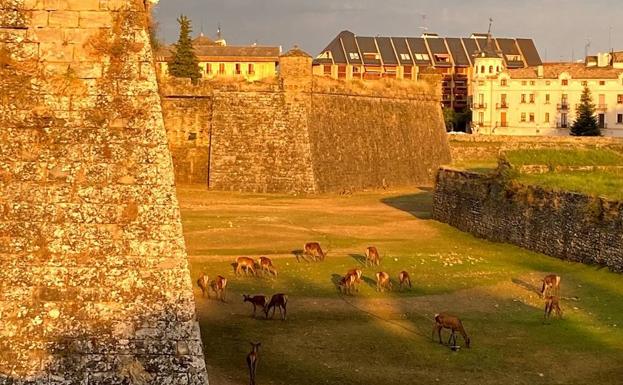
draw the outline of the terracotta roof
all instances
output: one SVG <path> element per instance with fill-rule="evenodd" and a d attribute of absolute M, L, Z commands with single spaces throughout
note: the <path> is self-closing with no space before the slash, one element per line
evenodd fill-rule
<path fill-rule="evenodd" d="M 544 78 L 551 79 L 556 79 L 564 72 L 568 73 L 573 79 L 617 79 L 620 74 L 623 73 L 623 69 L 617 69 L 610 67 L 588 67 L 583 63 L 544 63 L 543 70 Z M 539 68 L 534 66 L 520 69 L 511 69 L 507 71 L 512 79 L 534 79 L 538 78 L 537 72 Z"/>
<path fill-rule="evenodd" d="M 206 45 L 194 45 L 194 50 L 197 57 L 201 60 L 234 58 L 238 59 L 242 58 L 257 59 L 262 58 L 277 61 L 280 54 L 280 50 L 279 47 L 260 46 L 226 46 L 214 45 L 210 46 Z M 160 50 L 156 53 L 156 57 L 160 60 L 167 60 L 171 58 L 173 48 L 171 45 Z"/>
<path fill-rule="evenodd" d="M 280 56 L 289 57 L 302 57 L 311 58 L 311 56 L 307 53 L 295 45 L 292 49 Z"/>
<path fill-rule="evenodd" d="M 621 52 L 613 52 L 613 60 L 615 63 L 619 63 L 623 62 L 623 51 L 619 51 Z"/>
<path fill-rule="evenodd" d="M 201 46 L 212 46 L 217 45 L 217 43 L 208 37 L 202 34 L 196 38 L 192 40 L 192 43 L 194 47 Z"/>

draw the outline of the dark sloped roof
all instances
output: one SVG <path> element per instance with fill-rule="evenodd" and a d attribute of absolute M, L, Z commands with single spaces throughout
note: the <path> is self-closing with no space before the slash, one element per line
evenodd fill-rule
<path fill-rule="evenodd" d="M 379 54 L 378 48 L 377 48 L 374 37 L 356 37 L 357 44 L 361 53 L 364 56 L 362 57 L 364 64 L 369 65 L 381 65 L 381 60 L 370 57 L 366 57 L 366 54 Z"/>
<path fill-rule="evenodd" d="M 471 65 L 471 63 L 459 38 L 446 38 L 445 40 L 454 60 L 455 66 L 464 66 L 466 67 Z"/>
<path fill-rule="evenodd" d="M 398 38 L 394 37 L 392 40 L 394 46 L 399 60 L 402 65 L 412 65 L 414 64 L 413 60 L 415 59 L 411 56 L 411 53 L 407 44 L 407 38 Z M 406 59 L 408 56 L 409 60 Z"/>
<path fill-rule="evenodd" d="M 377 37 L 376 40 L 382 59 L 383 63 L 386 65 L 399 65 L 398 58 L 395 52 L 394 47 L 392 44 L 391 38 L 387 37 Z"/>
<path fill-rule="evenodd" d="M 355 35 L 351 32 L 345 31 L 339 34 L 339 38 L 346 54 L 346 59 L 349 64 L 362 64 L 361 56 L 356 42 Z M 353 56 L 355 53 L 357 57 Z"/>
<path fill-rule="evenodd" d="M 528 66 L 537 66 L 543 64 L 539 54 L 537 49 L 532 39 L 528 39 L 518 38 L 516 40 L 519 47 Z"/>
<path fill-rule="evenodd" d="M 468 38 L 464 38 L 463 37 L 462 42 L 465 48 L 465 50 L 471 62 L 473 63 L 473 58 L 475 57 L 479 50 L 478 43 L 477 45 L 476 39 Z"/>
<path fill-rule="evenodd" d="M 451 61 L 447 62 L 435 59 L 435 55 L 451 55 L 447 48 L 445 44 L 445 39 L 439 38 L 431 38 L 425 40 L 430 50 L 433 57 L 431 58 L 436 66 L 447 67 L 452 65 Z"/>
<path fill-rule="evenodd" d="M 414 56 L 413 60 L 419 65 L 430 65 L 432 60 L 430 56 L 428 60 L 418 60 L 416 54 L 424 54 L 428 56 L 429 54 L 426 44 L 425 40 L 422 38 L 407 38 L 408 44 Z"/>

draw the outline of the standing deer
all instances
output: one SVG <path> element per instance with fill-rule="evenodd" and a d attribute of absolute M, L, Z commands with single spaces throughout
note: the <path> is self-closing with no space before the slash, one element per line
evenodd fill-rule
<path fill-rule="evenodd" d="M 546 293 L 551 294 L 551 290 L 557 295 L 559 295 L 561 277 L 557 275 L 552 274 L 545 277 L 542 281 L 541 297 L 544 298 Z"/>
<path fill-rule="evenodd" d="M 365 259 L 366 266 L 370 265 L 375 266 L 379 266 L 380 262 L 380 256 L 377 248 L 373 246 L 371 246 L 366 248 L 365 253 L 366 261 Z"/>
<path fill-rule="evenodd" d="M 277 270 L 273 264 L 271 259 L 266 257 L 260 257 L 259 262 L 260 270 L 264 272 L 268 272 L 268 274 L 273 274 L 276 278 L 277 274 Z"/>
<path fill-rule="evenodd" d="M 220 301 L 225 302 L 225 291 L 227 284 L 227 279 L 219 275 L 219 276 L 210 283 L 210 288 L 215 292 L 216 296 L 216 298 L 222 300 Z M 208 290 L 208 296 L 210 299 L 210 293 Z"/>
<path fill-rule="evenodd" d="M 272 308 L 273 312 L 270 318 L 274 318 L 275 310 L 276 306 L 279 308 L 281 317 L 285 322 L 287 315 L 287 305 L 288 299 L 287 295 L 283 294 L 276 294 L 272 296 L 272 297 L 269 303 L 264 309 L 265 315 L 268 319 L 268 314 Z"/>
<path fill-rule="evenodd" d="M 247 355 L 246 359 L 250 377 L 250 385 L 255 385 L 256 372 L 259 356 L 259 349 L 262 343 L 251 343 L 252 348 L 251 352 Z"/>
<path fill-rule="evenodd" d="M 347 274 L 346 276 L 342 277 L 338 283 L 338 287 L 341 293 L 348 294 L 349 296 L 352 292 L 352 289 L 355 285 L 356 280 L 356 276 L 351 274 Z"/>
<path fill-rule="evenodd" d="M 248 276 L 249 271 L 251 271 L 252 275 L 256 276 L 255 266 L 255 262 L 252 258 L 244 257 L 238 257 L 236 260 L 236 265 L 235 274 L 239 276 L 242 272 L 242 271 L 244 267 L 245 276 Z"/>
<path fill-rule="evenodd" d="M 466 332 L 460 319 L 456 317 L 445 314 L 435 314 L 435 325 L 433 329 L 432 338 L 434 340 L 435 333 L 438 333 L 439 343 L 442 344 L 442 340 L 441 335 L 442 329 L 450 329 L 451 331 L 450 339 L 448 341 L 449 346 L 456 346 L 456 332 L 458 331 L 462 336 L 465 342 L 467 348 L 470 348 L 470 343 L 471 341 Z"/>
<path fill-rule="evenodd" d="M 399 284 L 401 291 L 403 288 L 403 286 L 408 286 L 409 288 L 413 288 L 412 287 L 410 276 L 408 272 L 407 271 L 403 271 L 399 273 Z"/>
<path fill-rule="evenodd" d="M 261 307 L 262 311 L 263 311 L 268 301 L 267 297 L 263 295 L 257 295 L 252 297 L 248 295 L 244 294 L 243 297 L 243 303 L 246 302 L 250 302 L 253 306 L 253 316 L 255 319 L 256 313 L 256 309 L 257 307 Z"/>
<path fill-rule="evenodd" d="M 303 253 L 304 258 L 309 257 L 314 261 L 324 261 L 327 254 L 323 250 L 318 242 L 309 242 L 305 243 Z"/>
<path fill-rule="evenodd" d="M 556 296 L 548 296 L 544 299 L 546 299 L 545 305 L 544 320 L 545 321 L 551 318 L 551 314 L 554 310 L 555 312 L 557 317 L 561 319 L 562 319 L 563 315 L 563 313 L 559 303 L 559 298 Z"/>
<path fill-rule="evenodd" d="M 376 274 L 377 284 L 377 291 L 382 292 L 386 290 L 386 289 L 391 291 L 392 289 L 392 285 L 390 277 L 388 273 L 384 272 L 379 272 Z"/>
<path fill-rule="evenodd" d="M 198 287 L 201 289 L 202 293 L 202 297 L 205 297 L 206 291 L 210 290 L 209 289 L 209 279 L 207 274 L 204 273 L 198 278 L 197 283 Z"/>

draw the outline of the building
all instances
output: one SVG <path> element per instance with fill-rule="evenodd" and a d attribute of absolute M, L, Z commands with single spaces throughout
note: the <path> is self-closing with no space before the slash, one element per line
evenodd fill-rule
<path fill-rule="evenodd" d="M 524 68 L 509 68 L 500 51 L 494 49 L 493 45 L 479 53 L 475 61 L 472 84 L 473 104 L 473 131 L 482 134 L 511 135 L 569 135 L 569 129 L 575 119 L 577 106 L 586 85 L 592 92 L 593 101 L 597 109 L 597 118 L 603 134 L 609 136 L 623 136 L 623 52 L 608 53 L 587 57 L 585 63 L 545 63 L 541 65 Z"/>
<path fill-rule="evenodd" d="M 266 78 L 275 77 L 278 69 L 279 57 L 281 51 L 280 47 L 262 46 L 255 45 L 245 46 L 229 46 L 219 33 L 219 38 L 215 41 L 202 34 L 193 40 L 194 51 L 199 60 L 199 65 L 203 78 L 211 79 L 217 77 L 237 77 L 252 81 L 256 81 Z M 173 46 L 167 46 L 160 50 L 156 54 L 157 69 L 161 77 L 168 77 L 168 64 L 172 59 Z"/>
<path fill-rule="evenodd" d="M 367 37 L 357 36 L 349 31 L 342 31 L 314 60 L 314 74 L 328 76 L 338 79 L 378 79 L 383 78 L 416 79 L 420 73 L 439 73 L 443 75 L 442 90 L 444 106 L 460 111 L 468 107 L 470 84 L 475 54 L 483 49 L 487 42 L 487 34 L 474 34 L 468 38 L 442 38 L 435 34 L 426 33 L 421 37 Z M 532 40 L 528 39 L 517 39 L 499 38 L 492 40 L 497 50 L 503 52 L 503 60 L 507 68 L 523 68 L 542 64 L 539 54 Z"/>

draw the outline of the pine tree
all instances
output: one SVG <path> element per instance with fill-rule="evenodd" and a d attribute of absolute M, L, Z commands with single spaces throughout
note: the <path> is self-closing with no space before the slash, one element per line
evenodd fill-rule
<path fill-rule="evenodd" d="M 173 58 L 169 65 L 169 72 L 172 76 L 180 78 L 189 78 L 195 83 L 201 76 L 200 69 L 198 65 L 198 60 L 194 52 L 190 35 L 192 31 L 190 20 L 186 16 L 182 15 L 177 20 L 180 26 L 180 34 L 177 44 L 174 44 L 175 49 L 173 53 Z"/>
<path fill-rule="evenodd" d="M 592 101 L 592 97 L 589 89 L 586 85 L 581 97 L 581 102 L 576 109 L 576 115 L 577 117 L 571 128 L 571 135 L 576 136 L 601 136 L 601 132 L 595 115 L 595 106 Z"/>

